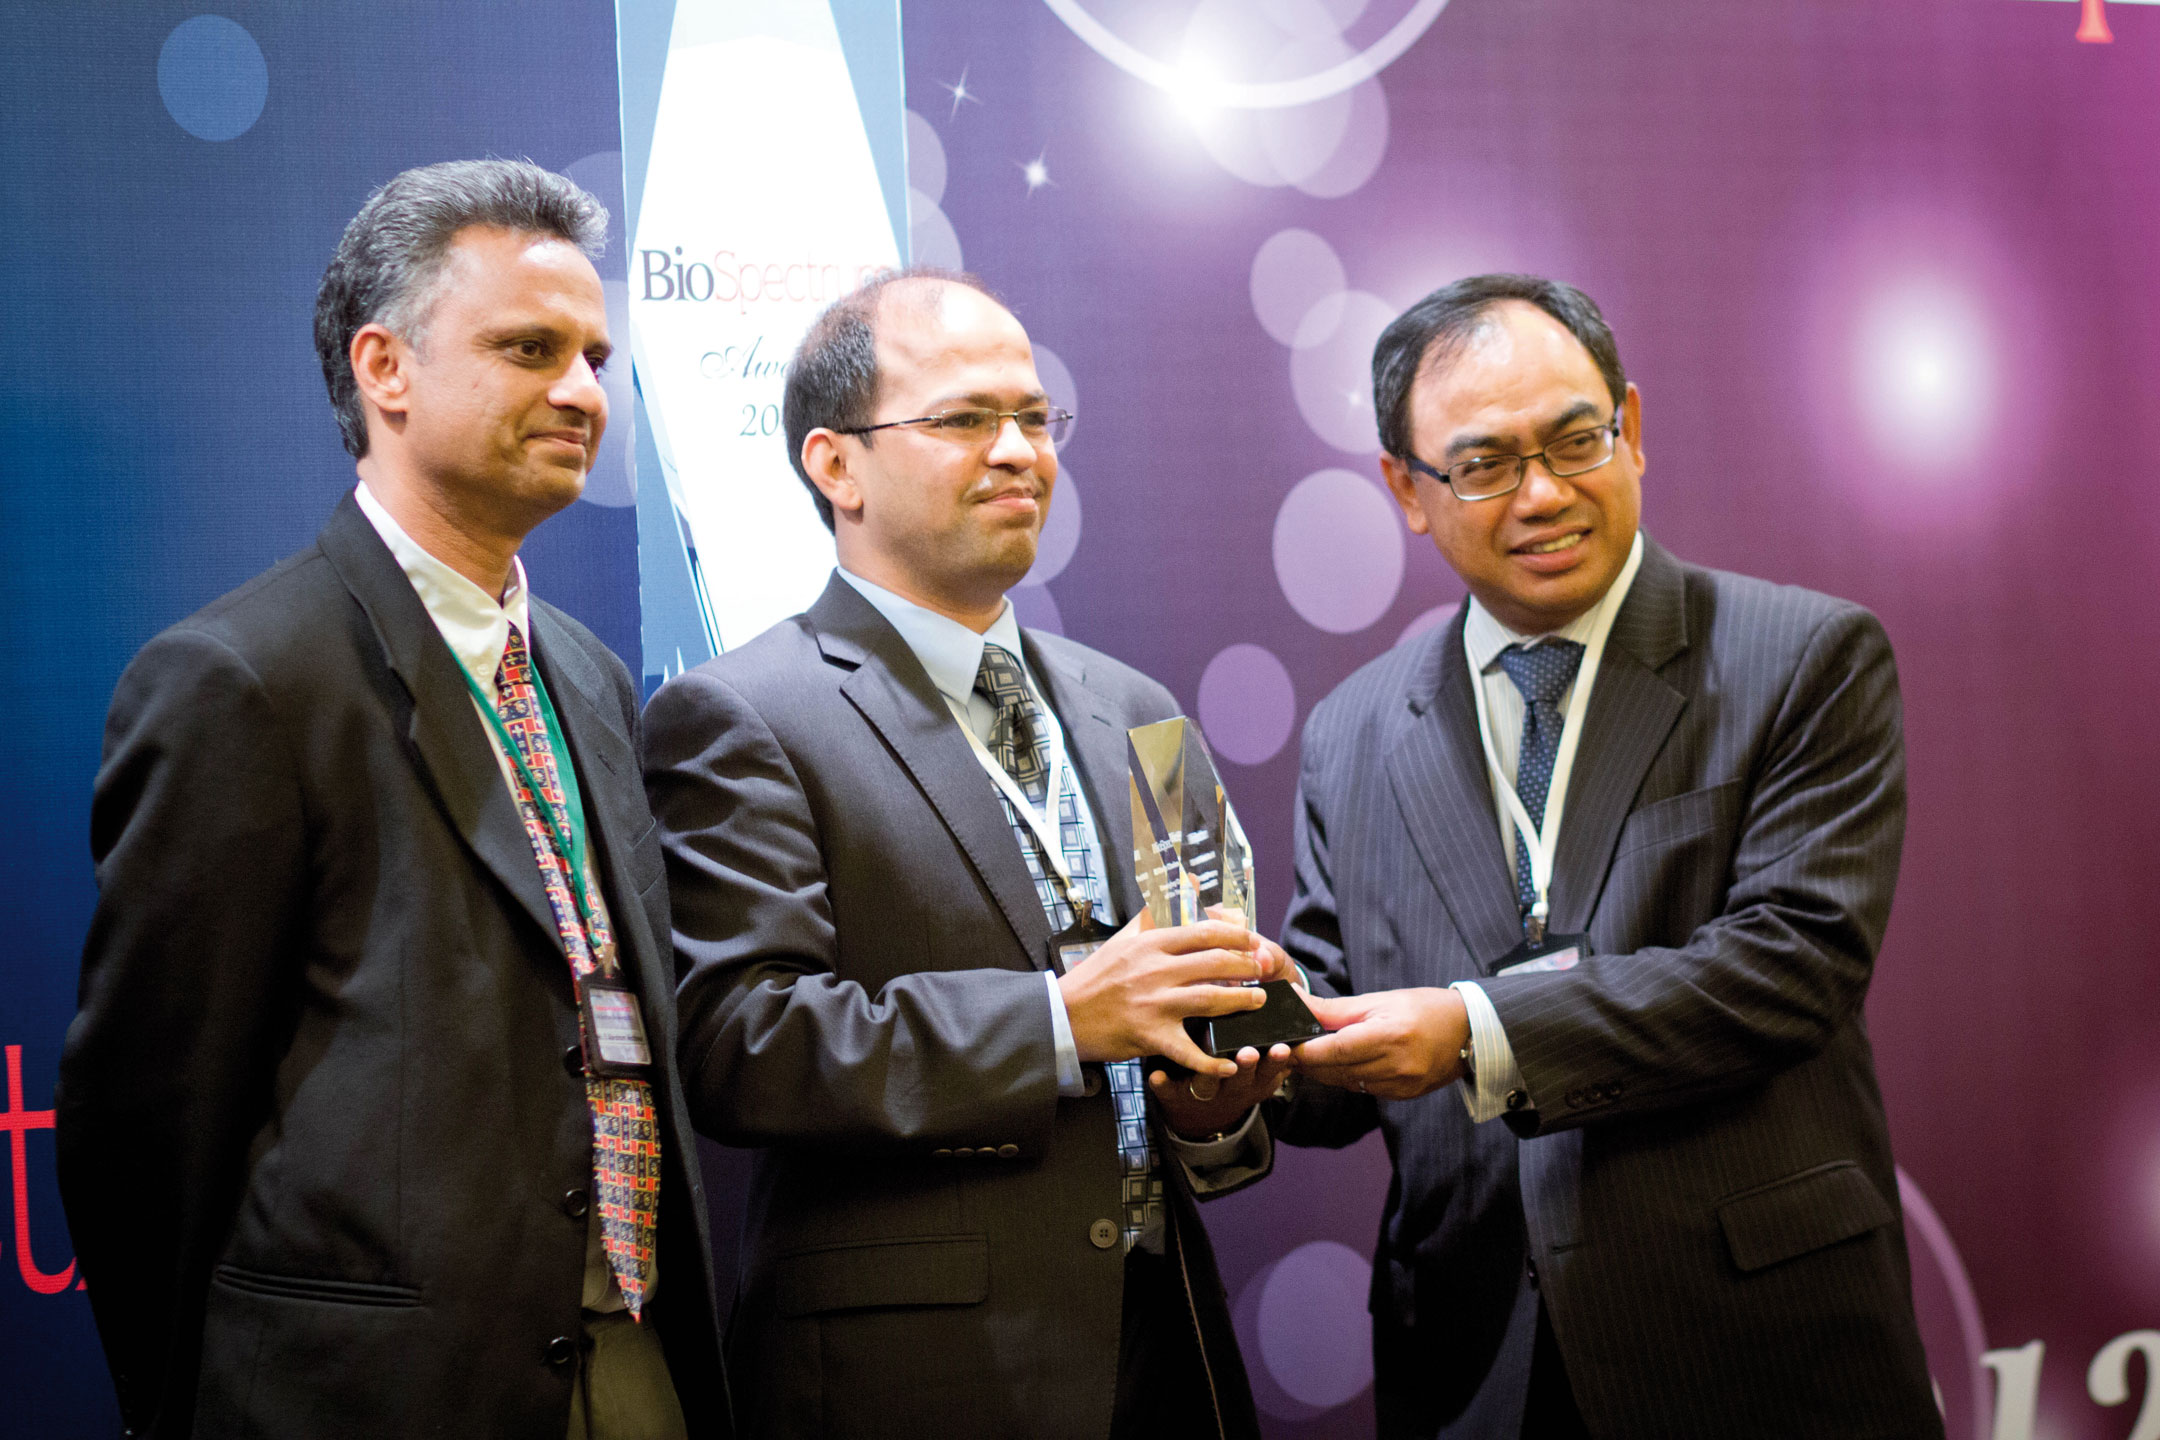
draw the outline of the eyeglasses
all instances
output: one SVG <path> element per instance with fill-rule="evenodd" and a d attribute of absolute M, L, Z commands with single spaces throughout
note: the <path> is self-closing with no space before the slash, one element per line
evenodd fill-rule
<path fill-rule="evenodd" d="M 1523 484 L 1530 461 L 1541 461 L 1555 478 L 1572 478 L 1603 466 L 1612 459 L 1623 419 L 1617 412 L 1611 421 L 1596 428 L 1572 432 L 1551 442 L 1544 450 L 1528 455 L 1497 455 L 1473 457 L 1440 471 L 1413 455 L 1402 457 L 1409 468 L 1445 484 L 1459 500 L 1472 501 L 1496 498 L 1513 492 Z"/>
<path fill-rule="evenodd" d="M 981 446 L 994 440 L 1007 420 L 1015 421 L 1025 439 L 1036 446 L 1055 445 L 1063 440 L 1075 415 L 1050 405 L 1034 405 L 1007 412 L 988 407 L 959 407 L 933 415 L 860 427 L 837 429 L 835 433 L 861 436 L 884 428 L 923 427 L 931 433 L 966 446 Z"/>

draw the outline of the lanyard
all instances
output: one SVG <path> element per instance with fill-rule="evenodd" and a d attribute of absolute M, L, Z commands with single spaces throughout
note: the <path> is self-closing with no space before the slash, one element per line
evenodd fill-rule
<path fill-rule="evenodd" d="M 546 798 L 544 790 L 509 733 L 497 709 L 462 663 L 458 667 L 487 724 L 531 795 L 537 812 L 568 869 L 572 896 L 589 938 L 596 927 L 597 905 L 589 893 L 587 862 L 588 843 L 583 816 L 582 798 L 574 769 L 566 757 L 558 757 L 557 774 L 563 791 L 568 829 L 566 833 Z M 564 733 L 535 662 L 531 663 L 533 686 L 539 701 L 542 723 L 551 739 Z M 603 974 L 612 974 L 612 956 L 602 966 Z M 602 961 L 601 947 L 591 946 L 597 964 Z"/>
<path fill-rule="evenodd" d="M 1038 694 L 1037 711 L 1046 728 L 1045 738 L 1049 769 L 1044 806 L 1037 808 L 974 731 L 962 707 L 947 702 L 979 763 L 1040 842 L 1045 865 L 1050 869 L 1069 905 L 1073 905 L 1073 885 L 1058 822 L 1058 809 L 1066 777 L 1067 763 L 1062 733 Z"/>
<path fill-rule="evenodd" d="M 1482 673 L 1472 663 L 1471 678 L 1481 742 L 1495 788 L 1499 791 L 1529 859 L 1535 900 L 1529 917 L 1534 941 L 1542 941 L 1550 912 L 1549 897 L 1558 840 L 1573 763 L 1579 747 L 1590 696 L 1613 623 L 1641 561 L 1642 541 L 1638 532 L 1627 563 L 1599 605 L 1573 685 L 1548 790 L 1542 827 L 1532 827 L 1526 807 L 1500 764 L 1494 740 Z M 1465 662 L 1469 662 L 1467 626 L 1465 630 Z"/>

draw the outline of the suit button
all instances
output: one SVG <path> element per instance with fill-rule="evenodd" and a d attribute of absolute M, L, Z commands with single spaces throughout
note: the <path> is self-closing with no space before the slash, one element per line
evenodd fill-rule
<path fill-rule="evenodd" d="M 567 1215 L 574 1219 L 582 1219 L 587 1215 L 589 1207 L 589 1197 L 584 1189 L 573 1189 L 565 1192 L 561 1202 L 562 1208 Z"/>
<path fill-rule="evenodd" d="M 1083 1068 L 1082 1089 L 1083 1096 L 1093 1097 L 1101 1092 L 1103 1085 L 1103 1076 L 1099 1066 L 1088 1066 Z"/>
<path fill-rule="evenodd" d="M 1108 1219 L 1098 1219 L 1089 1226 L 1088 1237 L 1092 1245 L 1099 1249 L 1107 1249 L 1116 1244 L 1119 1238 L 1119 1230 L 1115 1223 Z"/>
<path fill-rule="evenodd" d="M 971 1147 L 955 1147 L 952 1153 L 955 1158 L 972 1158 L 975 1152 Z"/>
<path fill-rule="evenodd" d="M 1586 1103 L 1584 1091 L 1578 1088 L 1568 1092 L 1564 1098 L 1566 1106 L 1571 1109 L 1582 1108 Z"/>
<path fill-rule="evenodd" d="M 567 1366 L 575 1359 L 577 1351 L 576 1342 L 567 1336 L 559 1336 L 549 1342 L 546 1351 L 546 1358 L 549 1365 L 559 1368 Z"/>
<path fill-rule="evenodd" d="M 1527 1106 L 1527 1096 L 1524 1090 L 1517 1088 L 1508 1092 L 1504 1102 L 1507 1109 L 1511 1111 L 1519 1111 Z"/>
<path fill-rule="evenodd" d="M 943 1159 L 948 1159 L 953 1157 L 953 1151 L 949 1148 L 939 1148 L 932 1151 L 932 1158 Z"/>
<path fill-rule="evenodd" d="M 1017 1157 L 1020 1153 L 1018 1145 L 1008 1143 L 998 1147 L 997 1154 L 1000 1158 L 1011 1159 Z"/>
<path fill-rule="evenodd" d="M 581 1046 L 573 1044 L 564 1051 L 562 1061 L 565 1071 L 574 1077 L 583 1077 L 584 1065 Z"/>

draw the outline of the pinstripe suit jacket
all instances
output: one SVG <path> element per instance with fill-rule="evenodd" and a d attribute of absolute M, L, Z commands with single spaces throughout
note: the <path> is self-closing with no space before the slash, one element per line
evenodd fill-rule
<path fill-rule="evenodd" d="M 1905 807 L 1899 694 L 1887 636 L 1866 610 L 1825 596 L 1683 564 L 1652 542 L 1612 632 L 1591 699 L 1556 858 L 1554 930 L 1590 933 L 1597 955 L 1569 973 L 1491 977 L 1484 968 L 1521 938 L 1511 873 L 1498 834 L 1462 642 L 1462 620 L 1399 646 L 1353 675 L 1313 712 L 1303 739 L 1294 896 L 1283 941 L 1323 987 L 1343 993 L 1481 979 L 1510 1038 L 1524 1079 L 1504 1122 L 1474 1127 L 1454 1086 L 1405 1103 L 1304 1086 L 1274 1124 L 1291 1143 L 1344 1144 L 1378 1125 L 1397 1166 L 1376 1255 L 1373 1307 L 1419 1336 L 1420 1375 L 1380 1380 L 1434 1387 L 1443 1435 L 1513 1435 L 1518 1428 L 1538 1296 L 1541 1292 L 1584 1417 L 1598 1436 L 1939 1436 L 1914 1316 L 1889 1140 L 1861 1011 L 1897 874 Z"/>

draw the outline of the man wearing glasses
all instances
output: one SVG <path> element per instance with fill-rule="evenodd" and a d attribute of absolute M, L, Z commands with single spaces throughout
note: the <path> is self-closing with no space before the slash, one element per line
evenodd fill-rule
<path fill-rule="evenodd" d="M 1269 1115 L 1279 1139 L 1338 1146 L 1380 1127 L 1397 1167 L 1380 1236 L 1374 1299 L 1377 1404 L 1383 1436 L 1940 1436 L 1917 1329 L 1886 1124 L 1861 1011 L 1894 886 L 1905 814 L 1900 709 L 1890 645 L 1875 618 L 1849 602 L 1682 563 L 1639 532 L 1643 407 L 1596 305 L 1573 287 L 1531 277 L 1489 274 L 1432 293 L 1382 334 L 1373 363 L 1385 477 L 1413 532 L 1428 535 L 1471 593 L 1453 623 L 1407 642 L 1352 676 L 1313 712 L 1303 740 L 1294 897 L 1283 941 L 1324 993 L 1312 1008 L 1335 1032 L 1303 1047 L 1293 1096 Z"/>
<path fill-rule="evenodd" d="M 745 1272 L 729 1337 L 745 1431 L 756 1436 L 1254 1437 L 1258 1426 L 1193 1191 L 1221 1192 L 1265 1173 L 1272 1151 L 1252 1108 L 1286 1073 L 1289 1051 L 1214 1061 L 1187 1038 L 1183 1018 L 1258 1007 L 1261 992 L 1235 984 L 1285 973 L 1281 949 L 1223 922 L 1144 931 L 1132 867 L 1126 730 L 1178 712 L 1162 686 L 1097 652 L 1017 625 L 1005 593 L 1028 572 L 1058 473 L 1056 441 L 1070 419 L 1041 389 L 1025 331 L 1005 308 L 965 278 L 914 271 L 871 283 L 821 316 L 791 363 L 783 413 L 795 466 L 835 536 L 840 569 L 813 608 L 661 688 L 645 714 L 645 772 L 671 874 L 686 1086 L 695 1123 L 718 1140 L 758 1148 L 743 1239 Z M 1175 1084 L 1135 1062 L 1159 1054 L 1196 1072 Z"/>

